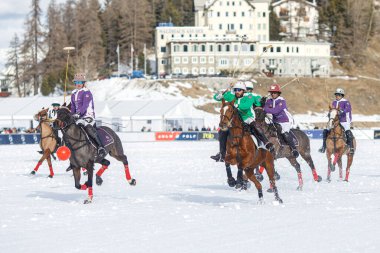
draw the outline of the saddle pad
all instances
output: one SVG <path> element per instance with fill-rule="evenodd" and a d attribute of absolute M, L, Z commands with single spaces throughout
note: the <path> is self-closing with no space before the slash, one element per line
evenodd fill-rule
<path fill-rule="evenodd" d="M 260 149 L 265 149 L 265 148 L 264 144 L 260 141 L 253 135 L 251 135 L 251 137 L 253 140 L 257 148 L 258 147 Z"/>
<path fill-rule="evenodd" d="M 296 136 L 293 132 L 293 130 L 292 128 L 289 132 L 291 137 L 292 137 L 294 143 L 297 148 L 299 146 L 299 142 Z M 282 137 L 278 138 L 278 139 L 281 146 L 288 146 L 288 145 L 285 141 L 282 135 L 280 136 Z"/>
<path fill-rule="evenodd" d="M 114 139 L 113 138 L 105 129 L 101 128 L 97 128 L 97 132 L 100 139 L 104 147 L 108 146 L 109 145 L 114 143 Z"/>

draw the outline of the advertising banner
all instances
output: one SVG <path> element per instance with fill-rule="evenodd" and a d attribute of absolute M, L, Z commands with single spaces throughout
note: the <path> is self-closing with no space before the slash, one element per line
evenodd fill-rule
<path fill-rule="evenodd" d="M 374 130 L 374 139 L 380 139 L 380 130 Z"/>
<path fill-rule="evenodd" d="M 0 137 L 0 145 L 6 144 L 10 145 L 17 144 L 38 144 L 40 140 L 40 134 L 1 134 Z"/>

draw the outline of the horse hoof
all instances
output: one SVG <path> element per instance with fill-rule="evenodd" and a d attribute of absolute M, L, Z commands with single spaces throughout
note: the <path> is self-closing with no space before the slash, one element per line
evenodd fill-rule
<path fill-rule="evenodd" d="M 34 175 L 37 173 L 34 171 L 35 170 L 31 171 L 31 173 L 29 174 Z"/>
<path fill-rule="evenodd" d="M 70 165 L 66 170 L 66 172 L 68 172 L 73 169 L 72 168 Z"/>
<path fill-rule="evenodd" d="M 271 188 L 270 188 L 266 191 L 269 193 L 273 193 L 273 189 Z"/>
<path fill-rule="evenodd" d="M 282 199 L 278 197 L 279 198 L 274 199 L 280 204 L 283 204 L 283 200 Z"/>
<path fill-rule="evenodd" d="M 49 175 L 48 178 L 53 178 L 53 175 Z"/>
<path fill-rule="evenodd" d="M 230 177 L 232 178 L 228 178 L 227 182 L 230 188 L 231 187 L 235 187 L 236 185 L 236 181 L 234 177 Z"/>
<path fill-rule="evenodd" d="M 103 180 L 100 176 L 96 175 L 96 184 L 99 186 L 101 186 L 103 182 Z"/>
<path fill-rule="evenodd" d="M 315 181 L 320 182 L 322 181 L 322 177 L 318 175 L 318 179 Z"/>
<path fill-rule="evenodd" d="M 303 190 L 303 186 L 298 186 L 297 189 L 297 191 L 302 191 Z"/>
<path fill-rule="evenodd" d="M 331 173 L 332 172 L 336 171 L 335 170 L 335 167 L 332 163 L 330 166 Z"/>
<path fill-rule="evenodd" d="M 277 172 L 277 170 L 274 175 L 274 178 L 276 181 L 280 180 L 281 177 L 280 176 Z"/>
<path fill-rule="evenodd" d="M 256 179 L 260 182 L 262 182 L 264 178 L 262 174 L 256 173 L 258 174 L 255 174 Z"/>
<path fill-rule="evenodd" d="M 262 205 L 266 203 L 265 202 L 263 198 L 259 198 L 259 200 L 257 202 L 258 205 Z"/>
<path fill-rule="evenodd" d="M 328 177 L 326 180 L 327 183 L 330 183 L 331 181 L 330 177 L 329 179 Z"/>
<path fill-rule="evenodd" d="M 87 199 L 85 200 L 84 200 L 83 204 L 88 204 L 92 203 L 92 200 Z"/>
<path fill-rule="evenodd" d="M 136 181 L 137 180 L 133 179 L 128 183 L 132 186 L 135 186 L 136 185 Z"/>
<path fill-rule="evenodd" d="M 244 180 L 242 185 L 241 190 L 247 190 L 248 188 L 248 181 Z"/>

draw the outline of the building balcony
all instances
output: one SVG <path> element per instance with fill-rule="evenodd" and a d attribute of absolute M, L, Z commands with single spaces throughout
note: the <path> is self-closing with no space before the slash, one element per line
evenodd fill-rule
<path fill-rule="evenodd" d="M 272 71 L 279 69 L 278 68 L 278 64 L 267 64 L 266 67 L 267 70 Z"/>

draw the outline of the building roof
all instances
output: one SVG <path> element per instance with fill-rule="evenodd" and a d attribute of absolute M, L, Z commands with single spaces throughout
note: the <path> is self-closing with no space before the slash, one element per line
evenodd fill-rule
<path fill-rule="evenodd" d="M 272 5 L 274 7 L 282 4 L 288 2 L 298 2 L 300 1 L 292 0 L 278 0 L 277 2 L 273 2 Z M 314 0 L 300 0 L 302 1 L 306 4 L 307 4 L 313 7 L 317 8 L 317 5 Z"/>

